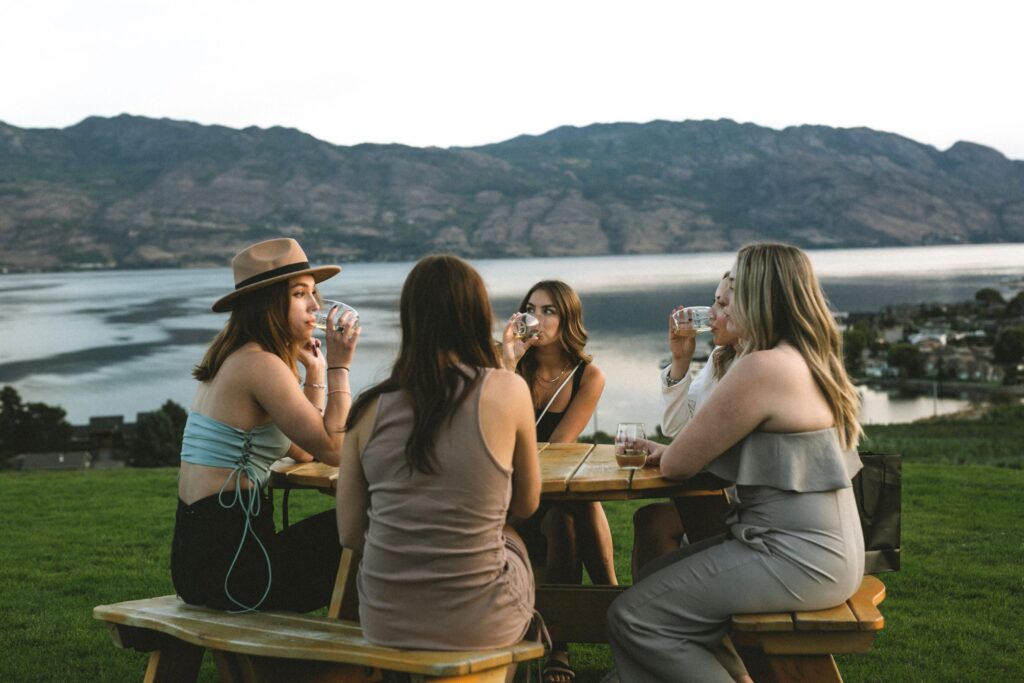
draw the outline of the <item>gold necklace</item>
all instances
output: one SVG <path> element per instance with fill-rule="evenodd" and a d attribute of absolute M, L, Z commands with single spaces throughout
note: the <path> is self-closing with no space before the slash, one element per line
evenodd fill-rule
<path fill-rule="evenodd" d="M 566 364 L 558 375 L 552 379 L 547 379 L 542 376 L 538 369 L 537 376 L 539 380 L 552 384 L 563 378 L 566 373 L 570 368 L 571 364 Z"/>

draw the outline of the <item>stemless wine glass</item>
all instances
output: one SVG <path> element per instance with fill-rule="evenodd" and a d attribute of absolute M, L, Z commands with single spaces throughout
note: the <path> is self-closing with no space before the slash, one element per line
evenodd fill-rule
<path fill-rule="evenodd" d="M 513 325 L 513 332 L 516 338 L 524 341 L 529 338 L 538 334 L 539 326 L 539 320 L 534 316 L 528 313 L 522 313 L 522 315 L 517 319 Z"/>
<path fill-rule="evenodd" d="M 623 469 L 632 470 L 640 469 L 645 465 L 648 454 L 648 450 L 644 441 L 646 437 L 643 423 L 630 422 L 618 423 L 615 439 L 615 455 L 618 466 Z"/>
<path fill-rule="evenodd" d="M 673 312 L 672 318 L 676 334 L 683 334 L 692 329 L 695 333 L 711 331 L 711 308 L 706 306 L 694 306 L 684 308 Z"/>
<path fill-rule="evenodd" d="M 326 331 L 328 314 L 334 305 L 338 307 L 335 317 L 335 322 L 337 329 L 341 330 L 345 327 L 341 322 L 341 316 L 346 311 L 351 311 L 354 317 L 353 328 L 359 327 L 359 314 L 354 308 L 342 302 L 324 299 L 320 303 L 320 308 L 315 314 L 315 320 L 314 327 L 319 330 Z"/>

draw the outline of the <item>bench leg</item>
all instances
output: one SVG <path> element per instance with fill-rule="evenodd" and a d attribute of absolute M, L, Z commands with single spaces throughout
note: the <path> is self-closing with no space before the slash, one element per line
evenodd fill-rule
<path fill-rule="evenodd" d="M 196 646 L 179 642 L 151 652 L 143 683 L 183 683 L 196 681 L 204 654 L 204 649 Z"/>
<path fill-rule="evenodd" d="M 514 673 L 514 665 L 491 669 L 486 671 L 461 675 L 442 677 L 434 677 L 414 674 L 410 676 L 411 683 L 505 683 L 505 681 L 510 679 L 510 668 Z"/>
<path fill-rule="evenodd" d="M 750 672 L 755 681 L 768 680 L 773 680 L 779 683 L 843 683 L 843 678 L 840 674 L 834 658 L 829 654 L 769 654 L 764 659 L 763 664 L 767 666 L 769 678 L 760 678 L 752 671 Z"/>
<path fill-rule="evenodd" d="M 234 653 L 220 653 L 225 662 L 224 668 L 218 663 L 222 683 L 377 683 L 383 679 L 380 670 L 358 665 L 254 656 Z M 230 672 L 231 677 L 224 677 L 225 669 Z"/>

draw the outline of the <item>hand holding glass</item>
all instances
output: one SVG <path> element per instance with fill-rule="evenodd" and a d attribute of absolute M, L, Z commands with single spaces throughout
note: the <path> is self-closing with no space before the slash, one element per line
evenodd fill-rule
<path fill-rule="evenodd" d="M 344 326 L 341 320 L 342 314 L 349 310 L 352 314 L 353 318 L 353 329 L 359 327 L 359 314 L 355 309 L 341 302 L 325 299 L 321 301 L 320 308 L 315 314 L 315 320 L 314 327 L 322 331 L 326 331 L 328 314 L 333 307 L 337 306 L 337 310 L 334 318 L 337 329 L 343 330 Z"/>
<path fill-rule="evenodd" d="M 618 423 L 615 439 L 615 455 L 618 466 L 623 469 L 632 470 L 640 469 L 645 465 L 648 455 L 648 450 L 645 441 L 646 437 L 643 423 Z"/>
<path fill-rule="evenodd" d="M 692 330 L 697 333 L 702 332 L 706 332 L 711 330 L 711 308 L 706 306 L 695 306 L 683 308 L 672 313 L 672 318 L 676 334 L 685 334 Z"/>

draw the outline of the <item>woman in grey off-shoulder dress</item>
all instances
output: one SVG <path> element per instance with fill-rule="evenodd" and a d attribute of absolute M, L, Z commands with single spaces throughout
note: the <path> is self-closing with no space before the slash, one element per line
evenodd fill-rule
<path fill-rule="evenodd" d="M 822 609 L 841 603 L 856 591 L 863 575 L 863 540 L 850 479 L 862 467 L 855 449 L 860 430 L 857 415 L 857 395 L 842 367 L 840 336 L 806 255 L 793 246 L 757 243 L 740 249 L 733 269 L 734 295 L 727 316 L 743 343 L 743 350 L 714 393 L 667 448 L 651 442 L 652 456 L 667 476 L 685 478 L 705 469 L 737 484 L 739 502 L 730 519 L 729 533 L 698 543 L 650 563 L 633 587 L 615 601 L 609 612 L 609 637 L 620 681 L 750 681 L 726 634 L 732 614 Z"/>

